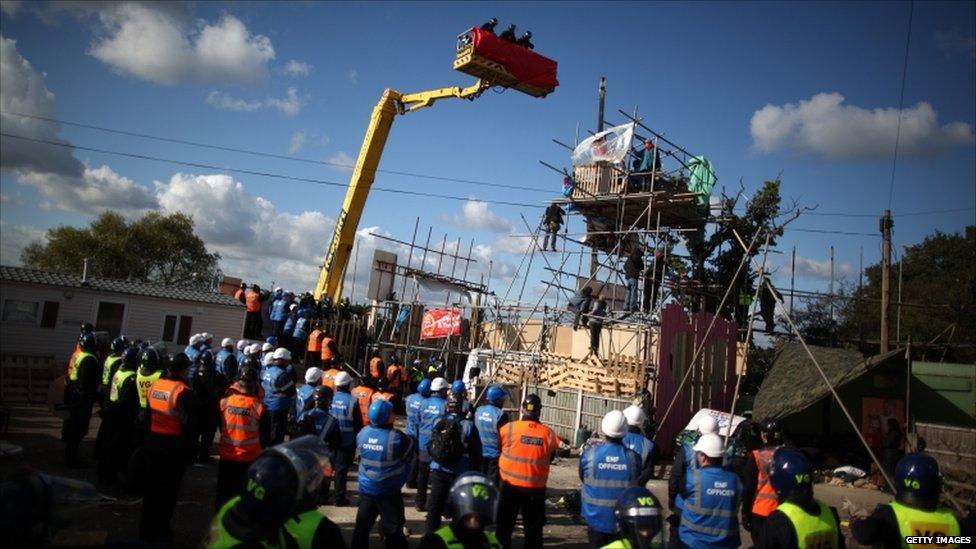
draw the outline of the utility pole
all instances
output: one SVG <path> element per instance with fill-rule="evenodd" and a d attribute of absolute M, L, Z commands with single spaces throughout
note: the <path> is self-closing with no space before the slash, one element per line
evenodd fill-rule
<path fill-rule="evenodd" d="M 603 131 L 604 127 L 605 100 L 606 94 L 606 90 L 605 77 L 601 75 L 598 91 L 598 118 L 596 128 L 597 133 Z M 597 248 L 592 247 L 590 257 L 590 277 L 595 278 L 599 264 L 597 254 Z"/>
<path fill-rule="evenodd" d="M 796 254 L 796 246 L 794 245 L 792 249 L 791 267 L 790 290 L 790 299 L 789 314 L 792 319 L 793 313 L 793 308 L 795 300 L 795 276 Z"/>
<path fill-rule="evenodd" d="M 890 287 L 891 247 L 891 230 L 893 226 L 893 222 L 889 209 L 885 209 L 883 215 L 880 220 L 880 230 L 883 238 L 882 247 L 882 277 L 881 300 L 881 327 L 880 338 L 881 344 L 880 353 L 886 353 L 890 350 L 889 343 L 889 321 Z"/>

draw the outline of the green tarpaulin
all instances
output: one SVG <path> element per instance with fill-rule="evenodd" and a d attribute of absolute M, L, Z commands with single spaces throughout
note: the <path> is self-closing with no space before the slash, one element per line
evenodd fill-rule
<path fill-rule="evenodd" d="M 717 180 L 713 167 L 709 160 L 702 156 L 697 156 L 690 159 L 688 163 L 690 171 L 689 191 L 699 193 L 698 202 L 701 207 L 709 204 L 709 198 Z"/>

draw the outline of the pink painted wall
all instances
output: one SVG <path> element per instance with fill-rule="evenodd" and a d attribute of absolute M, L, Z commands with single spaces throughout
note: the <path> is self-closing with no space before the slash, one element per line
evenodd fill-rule
<path fill-rule="evenodd" d="M 700 406 L 728 411 L 731 404 L 735 383 L 736 344 L 738 330 L 737 323 L 719 317 L 707 338 L 698 363 L 700 369 L 705 361 L 705 369 L 709 374 L 706 383 L 692 374 L 665 421 L 659 426 L 655 441 L 665 454 L 671 451 L 675 437 L 685 426 L 699 408 L 691 400 L 702 401 Z M 655 403 L 658 422 L 662 418 L 685 373 L 681 359 L 687 362 L 691 360 L 714 316 L 706 311 L 692 314 L 676 303 L 670 303 L 662 311 Z"/>

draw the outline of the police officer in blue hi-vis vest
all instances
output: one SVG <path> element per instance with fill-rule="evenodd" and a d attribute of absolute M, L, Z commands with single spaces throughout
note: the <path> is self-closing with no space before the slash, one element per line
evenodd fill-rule
<path fill-rule="evenodd" d="M 881 544 L 885 547 L 912 547 L 905 543 L 905 536 L 968 536 L 971 544 L 976 534 L 976 515 L 969 513 L 965 520 L 961 520 L 948 509 L 939 504 L 942 488 L 942 481 L 938 462 L 930 455 L 920 452 L 904 455 L 895 466 L 895 499 L 887 504 L 878 505 L 874 512 L 865 519 L 852 522 L 851 529 L 855 540 L 862 544 Z M 956 547 L 956 544 L 946 544 L 941 547 Z"/>
<path fill-rule="evenodd" d="M 338 506 L 348 506 L 349 502 L 346 496 L 348 472 L 355 456 L 356 446 L 356 436 L 363 427 L 363 419 L 357 399 L 349 393 L 353 378 L 346 372 L 339 372 L 334 379 L 335 392 L 331 406 L 331 414 L 338 421 L 342 442 L 342 446 L 336 454 L 333 464 L 336 496 L 334 504 Z"/>
<path fill-rule="evenodd" d="M 315 388 L 321 385 L 322 375 L 322 369 L 315 367 L 309 367 L 305 373 L 305 384 L 298 388 L 296 396 L 294 417 L 296 423 L 301 423 L 304 414 L 313 408 L 313 395 Z"/>
<path fill-rule="evenodd" d="M 698 465 L 693 448 L 694 443 L 703 435 L 717 433 L 718 427 L 717 420 L 711 416 L 705 416 L 700 419 L 695 429 L 697 436 L 682 438 L 680 447 L 675 449 L 675 455 L 668 482 L 669 507 L 673 513 L 668 517 L 670 534 L 669 539 L 678 540 L 678 528 L 683 507 L 683 501 L 681 493 L 686 483 L 686 477 L 691 470 L 697 469 Z"/>
<path fill-rule="evenodd" d="M 478 432 L 472 421 L 467 419 L 463 411 L 463 400 L 454 392 L 448 397 L 445 409 L 446 414 L 435 426 L 435 433 L 431 439 L 433 443 L 437 431 L 444 428 L 448 422 L 457 424 L 460 432 L 461 452 L 456 460 L 439 460 L 433 453 L 430 465 L 430 479 L 426 523 L 426 533 L 436 532 L 441 527 L 441 516 L 447 506 L 451 488 L 458 475 L 470 471 L 480 471 L 482 450 Z"/>
<path fill-rule="evenodd" d="M 653 470 L 656 445 L 642 433 L 641 427 L 646 421 L 645 413 L 640 406 L 632 405 L 622 411 L 627 419 L 628 431 L 623 440 L 624 445 L 638 454 L 641 459 L 641 469 L 637 484 L 642 486 L 655 477 Z"/>
<path fill-rule="evenodd" d="M 264 404 L 271 417 L 271 425 L 270 444 L 275 445 L 283 442 L 287 431 L 289 413 L 293 406 L 295 392 L 295 384 L 290 365 L 291 353 L 287 349 L 281 348 L 274 352 L 272 362 L 262 370 L 261 381 L 264 392 Z"/>
<path fill-rule="evenodd" d="M 681 493 L 683 501 L 679 530 L 680 546 L 695 548 L 736 548 L 740 546 L 739 522 L 737 517 L 741 498 L 741 485 L 737 474 L 722 468 L 723 454 L 723 442 L 719 434 L 702 434 L 693 448 L 698 466 L 687 471 L 685 479 L 685 486 Z"/>
<path fill-rule="evenodd" d="M 410 456 L 414 451 L 413 441 L 402 432 L 393 428 L 389 421 L 393 413 L 393 404 L 384 399 L 377 399 L 369 406 L 368 417 L 371 423 L 359 432 L 356 439 L 356 447 L 360 456 L 359 477 L 359 503 L 351 545 L 353 549 L 366 549 L 370 546 L 369 535 L 377 517 L 380 516 L 380 527 L 387 549 L 404 549 L 409 546 L 403 531 L 405 523 L 404 505 L 401 491 L 407 479 Z"/>
<path fill-rule="evenodd" d="M 805 455 L 795 448 L 781 447 L 774 452 L 770 465 L 770 482 L 777 496 L 778 506 L 766 519 L 762 530 L 757 533 L 756 548 L 767 549 L 799 547 L 803 548 L 836 549 L 845 547 L 844 537 L 840 530 L 840 521 L 836 510 L 813 497 L 812 469 Z"/>
<path fill-rule="evenodd" d="M 406 421 L 406 432 L 413 440 L 415 444 L 419 446 L 420 415 L 422 411 L 424 400 L 430 396 L 430 389 L 431 381 L 423 378 L 418 385 L 415 393 L 408 395 L 405 399 Z M 411 488 L 416 488 L 419 465 L 419 457 L 415 452 L 411 462 L 410 472 L 408 477 L 407 486 Z"/>
<path fill-rule="evenodd" d="M 217 352 L 215 360 L 216 371 L 226 379 L 231 384 L 238 376 L 239 363 L 235 352 L 234 343 L 232 339 L 228 338 L 224 338 L 221 343 L 221 349 Z"/>
<path fill-rule="evenodd" d="M 435 377 L 431 383 L 431 395 L 424 401 L 420 417 L 418 443 L 419 441 L 419 462 L 417 494 L 415 503 L 417 511 L 425 511 L 427 506 L 427 497 L 431 457 L 427 449 L 435 425 L 446 412 L 446 397 L 449 386 L 445 379 L 441 377 Z"/>
<path fill-rule="evenodd" d="M 627 432 L 627 421 L 622 411 L 614 410 L 607 413 L 601 421 L 601 430 L 605 440 L 586 449 L 582 454 L 579 465 L 579 477 L 583 484 L 581 496 L 582 503 L 581 514 L 587 524 L 587 533 L 590 547 L 599 548 L 614 541 L 617 528 L 614 512 L 617 500 L 626 489 L 636 485 L 641 465 L 640 455 L 623 445 L 622 439 Z"/>
<path fill-rule="evenodd" d="M 490 385 L 487 389 L 485 394 L 487 403 L 477 408 L 474 415 L 475 424 L 478 430 L 482 445 L 483 458 L 482 463 L 482 472 L 497 485 L 498 481 L 498 460 L 500 455 L 499 434 L 501 427 L 508 423 L 509 417 L 503 410 L 504 403 L 509 394 L 499 385 Z"/>

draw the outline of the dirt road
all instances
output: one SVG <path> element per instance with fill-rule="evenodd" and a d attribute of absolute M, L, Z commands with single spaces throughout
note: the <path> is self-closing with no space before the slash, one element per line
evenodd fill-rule
<path fill-rule="evenodd" d="M 62 465 L 63 446 L 60 440 L 60 421 L 41 407 L 16 406 L 12 408 L 6 442 L 23 447 L 21 454 L 0 458 L 0 476 L 5 477 L 19 468 L 27 466 L 46 472 L 91 481 L 95 479 L 94 464 L 85 469 L 65 469 Z M 140 501 L 119 499 L 76 510 L 69 527 L 61 531 L 53 541 L 54 545 L 100 544 L 107 542 L 123 542 L 137 539 Z M 216 463 L 190 467 L 185 476 L 173 523 L 179 542 L 185 546 L 198 546 L 206 536 L 213 513 L 213 490 L 216 477 Z M 564 510 L 550 506 L 545 533 L 546 545 L 573 548 L 587 547 L 585 525 L 577 522 Z M 856 506 L 869 510 L 889 497 L 875 491 L 817 484 L 815 493 L 828 504 L 840 508 L 842 499 L 850 499 Z M 550 500 L 579 489 L 577 458 L 559 459 L 550 474 Z M 405 489 L 407 527 L 412 545 L 417 543 L 423 533 L 424 515 L 413 508 L 415 490 Z M 348 542 L 351 537 L 356 511 L 355 507 L 322 506 L 319 511 L 340 525 Z M 82 447 L 82 456 L 90 456 L 98 422 L 96 417 Z M 666 481 L 651 481 L 648 486 L 662 501 L 666 501 Z M 521 531 L 517 529 L 512 547 L 521 548 Z M 355 502 L 355 476 L 351 475 L 349 487 Z M 750 546 L 751 540 L 743 530 L 743 546 Z M 373 544 L 379 546 L 379 539 L 374 533 Z M 841 510 L 842 520 L 847 515 Z"/>

